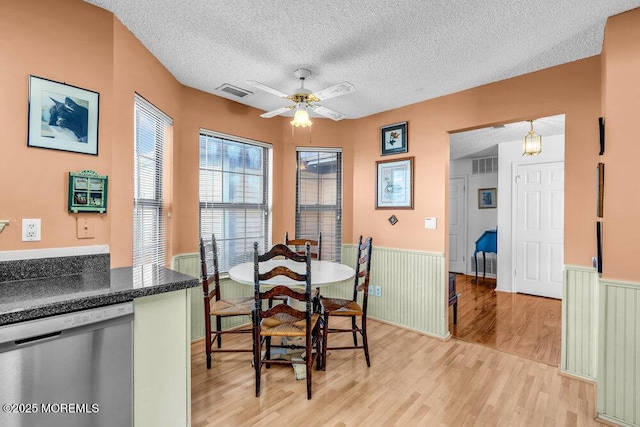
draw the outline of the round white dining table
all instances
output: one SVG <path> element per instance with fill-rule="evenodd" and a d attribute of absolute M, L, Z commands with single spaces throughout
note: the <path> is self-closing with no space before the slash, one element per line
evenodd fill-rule
<path fill-rule="evenodd" d="M 322 260 L 311 260 L 311 276 L 312 286 L 317 287 L 328 286 L 354 277 L 356 271 L 351 267 L 343 264 Z M 254 284 L 254 262 L 247 262 L 235 266 L 230 269 L 228 273 L 231 279 L 239 283 L 250 285 Z M 278 266 L 285 266 L 297 273 L 301 274 L 305 274 L 306 270 L 305 264 L 286 259 L 273 259 L 259 264 L 259 272 L 264 273 Z M 261 282 L 261 285 L 267 285 L 304 286 L 304 282 L 296 281 L 283 276 L 278 276 L 271 279 Z"/>

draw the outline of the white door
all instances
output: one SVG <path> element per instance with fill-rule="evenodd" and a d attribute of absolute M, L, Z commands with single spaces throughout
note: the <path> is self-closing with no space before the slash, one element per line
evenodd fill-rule
<path fill-rule="evenodd" d="M 514 229 L 516 233 L 516 241 L 515 245 L 516 257 L 515 288 L 516 292 L 555 298 L 562 298 L 563 240 L 564 197 L 564 162 L 559 162 L 522 165 L 517 167 L 516 175 L 517 201 Z"/>
<path fill-rule="evenodd" d="M 449 271 L 453 272 L 466 274 L 465 256 L 466 244 L 466 177 L 450 178 L 449 193 L 450 204 L 449 211 Z"/>

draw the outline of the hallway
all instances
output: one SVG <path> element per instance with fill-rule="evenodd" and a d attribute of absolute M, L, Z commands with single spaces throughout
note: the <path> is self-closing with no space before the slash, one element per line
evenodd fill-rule
<path fill-rule="evenodd" d="M 449 326 L 453 337 L 460 340 L 478 344 L 557 367 L 560 361 L 561 335 L 561 300 L 522 294 L 515 294 L 495 291 L 495 279 L 479 279 L 480 284 L 476 285 L 474 276 L 469 276 L 458 274 L 456 278 L 456 290 L 460 296 L 458 300 L 458 324 L 453 326 L 453 315 L 449 316 Z"/>

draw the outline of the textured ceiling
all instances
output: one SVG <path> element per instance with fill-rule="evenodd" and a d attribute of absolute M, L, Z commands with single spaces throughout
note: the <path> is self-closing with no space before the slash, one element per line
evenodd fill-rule
<path fill-rule="evenodd" d="M 292 93 L 300 86 L 293 73 L 297 68 L 309 68 L 312 73 L 305 86 L 314 92 L 347 80 L 356 87 L 356 92 L 324 101 L 322 105 L 345 114 L 348 119 L 358 118 L 556 65 L 599 54 L 602 46 L 604 24 L 607 17 L 640 6 L 640 0 L 527 0 L 384 0 L 357 1 L 343 0 L 271 1 L 235 0 L 84 0 L 113 12 L 182 84 L 267 111 L 286 106 L 289 102 L 248 85 L 246 80 L 255 80 L 287 93 Z M 254 92 L 243 99 L 215 89 L 225 83 Z"/>

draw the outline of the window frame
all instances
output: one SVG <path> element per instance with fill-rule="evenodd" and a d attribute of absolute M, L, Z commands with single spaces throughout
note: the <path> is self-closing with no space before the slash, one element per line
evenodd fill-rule
<path fill-rule="evenodd" d="M 154 264 L 164 267 L 167 263 L 168 232 L 167 223 L 164 216 L 166 209 L 165 193 L 172 183 L 164 181 L 165 172 L 170 168 L 168 161 L 169 149 L 172 138 L 173 119 L 140 95 L 135 92 L 134 101 L 134 180 L 133 209 L 133 243 L 132 266 L 138 266 L 148 264 Z M 152 156 L 141 156 L 153 161 L 154 166 L 153 181 L 154 185 L 153 198 L 140 198 L 142 182 L 140 178 L 141 168 L 139 148 L 141 143 L 139 139 L 138 124 L 143 116 L 152 120 L 154 125 L 153 149 Z M 152 244 L 145 245 L 144 229 L 138 216 L 149 208 L 153 209 L 154 215 Z"/>
<path fill-rule="evenodd" d="M 273 148 L 271 144 L 214 131 L 204 129 L 200 129 L 199 136 L 199 204 L 198 213 L 199 235 L 206 241 L 211 241 L 211 235 L 203 234 L 203 211 L 221 211 L 223 216 L 230 212 L 259 210 L 263 213 L 262 228 L 265 232 L 258 238 L 264 242 L 260 250 L 266 253 L 271 243 L 272 219 L 272 168 Z M 240 144 L 246 146 L 256 147 L 261 149 L 262 188 L 260 192 L 263 197 L 260 203 L 226 201 L 224 177 L 233 174 L 244 176 L 257 176 L 257 174 L 246 173 L 246 166 L 242 172 L 225 170 L 224 165 L 224 147 L 220 151 L 220 168 L 210 167 L 203 168 L 202 161 L 202 137 L 221 139 L 223 146 L 225 141 L 234 144 Z M 245 233 L 239 237 L 215 234 L 219 249 L 219 256 L 220 272 L 225 273 L 233 266 L 242 262 L 251 261 L 253 253 L 253 243 L 254 239 Z M 202 200 L 203 183 L 202 176 L 203 169 L 209 172 L 219 172 L 222 176 L 220 185 L 222 193 L 219 201 Z M 226 256 L 226 245 L 234 241 L 244 242 L 245 253 L 239 257 Z M 225 218 L 221 227 L 225 228 Z M 242 195 L 246 195 L 245 188 Z"/>
<path fill-rule="evenodd" d="M 309 238 L 314 239 L 318 236 L 302 233 L 302 225 L 300 214 L 302 211 L 309 212 L 317 212 L 316 229 L 322 231 L 323 227 L 321 215 L 322 212 L 335 212 L 335 226 L 333 231 L 334 235 L 331 241 L 333 248 L 333 255 L 332 259 L 328 259 L 327 255 L 332 252 L 326 246 L 330 242 L 329 237 L 325 232 L 322 236 L 322 250 L 323 260 L 329 260 L 336 262 L 341 262 L 342 227 L 343 203 L 343 153 L 341 148 L 305 147 L 297 147 L 296 152 L 296 181 L 295 204 L 295 232 L 296 238 Z M 300 164 L 302 152 L 329 153 L 337 153 L 336 178 L 336 203 L 331 205 L 317 203 L 313 205 L 300 204 L 301 188 L 301 168 Z M 317 179 L 320 180 L 320 174 Z"/>

